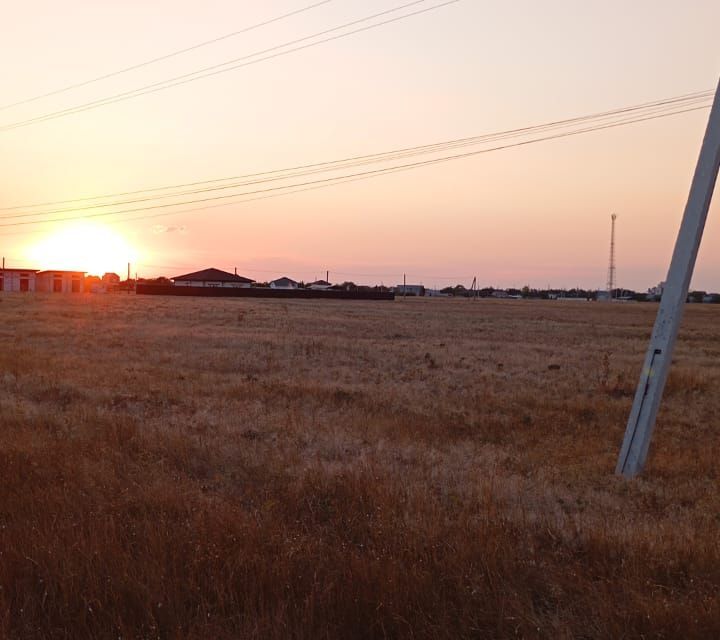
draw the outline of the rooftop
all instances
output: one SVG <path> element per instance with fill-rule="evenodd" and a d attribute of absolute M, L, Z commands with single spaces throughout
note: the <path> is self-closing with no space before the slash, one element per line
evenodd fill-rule
<path fill-rule="evenodd" d="M 214 268 L 209 268 L 203 270 L 174 277 L 171 280 L 176 281 L 229 282 L 244 283 L 251 283 L 255 281 L 241 276 L 236 274 L 227 272 Z"/>

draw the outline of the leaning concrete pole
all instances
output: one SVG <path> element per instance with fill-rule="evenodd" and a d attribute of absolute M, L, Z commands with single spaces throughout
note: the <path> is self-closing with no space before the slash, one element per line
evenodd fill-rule
<path fill-rule="evenodd" d="M 653 331 L 628 422 L 615 473 L 631 478 L 643 471 L 657 414 L 672 358 L 674 348 L 702 236 L 720 165 L 720 83 L 715 96 L 688 199 L 679 231 Z"/>

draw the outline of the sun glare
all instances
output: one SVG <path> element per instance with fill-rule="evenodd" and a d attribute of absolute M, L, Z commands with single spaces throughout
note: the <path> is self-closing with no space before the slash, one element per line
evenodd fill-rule
<path fill-rule="evenodd" d="M 128 262 L 134 263 L 137 259 L 137 253 L 120 234 L 106 226 L 84 223 L 65 227 L 47 236 L 28 249 L 27 254 L 33 266 L 39 269 L 78 270 L 94 275 L 101 275 L 107 272 L 113 272 L 123 275 Z"/>

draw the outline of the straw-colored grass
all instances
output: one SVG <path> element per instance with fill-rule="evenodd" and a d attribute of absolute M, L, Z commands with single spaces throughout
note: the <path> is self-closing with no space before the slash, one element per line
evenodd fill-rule
<path fill-rule="evenodd" d="M 707 305 L 688 308 L 645 476 L 631 483 L 614 477 L 613 471 L 656 305 L 518 301 L 424 300 L 356 302 L 183 299 L 125 296 L 4 295 L 0 300 L 0 633 L 3 638 L 553 638 L 720 637 L 720 494 L 717 483 L 720 454 L 720 308 Z"/>

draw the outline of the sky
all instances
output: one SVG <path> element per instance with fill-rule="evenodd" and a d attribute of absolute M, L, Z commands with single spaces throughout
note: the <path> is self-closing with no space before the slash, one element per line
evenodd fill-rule
<path fill-rule="evenodd" d="M 30 0 L 5 7 L 0 82 L 0 208 L 81 198 L 254 173 L 513 129 L 715 88 L 720 70 L 716 31 L 720 18 L 717 0 L 661 1 L 465 0 L 371 30 L 173 88 L 88 111 L 12 129 L 5 126 L 243 56 L 404 4 L 411 0 L 337 0 L 263 27 L 106 80 L 9 108 L 3 106 L 134 65 L 305 7 L 312 0 L 110 2 Z M 264 281 L 284 274 L 305 281 L 330 274 L 331 281 L 395 284 L 406 278 L 429 287 L 470 283 L 476 275 L 482 287 L 604 287 L 607 273 L 611 213 L 617 213 L 617 283 L 641 291 L 664 279 L 709 113 L 702 111 L 504 150 L 369 179 L 223 207 L 196 205 L 62 222 L 0 227 L 0 251 L 10 266 L 125 272 L 127 261 L 139 276 L 172 276 L 212 266 Z M 692 288 L 720 291 L 720 204 L 716 201 L 710 212 Z M 68 203 L 61 218 L 113 211 L 80 209 L 83 203 Z M 43 209 L 0 211 L 0 224 L 37 218 L 5 218 Z M 427 0 L 389 17 L 437 5 L 443 0 Z M 141 219 L 145 215 L 184 210 L 201 210 Z"/>

